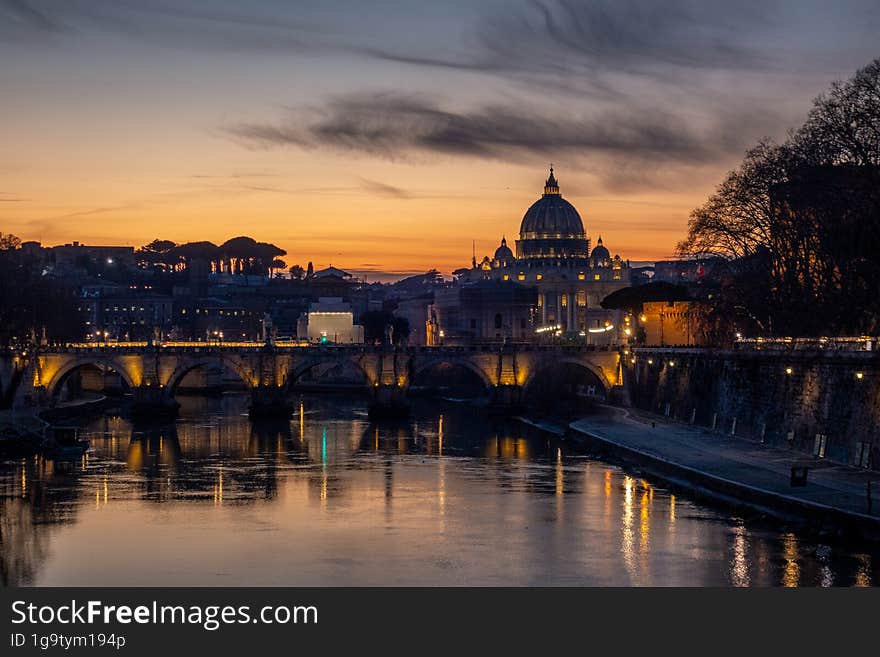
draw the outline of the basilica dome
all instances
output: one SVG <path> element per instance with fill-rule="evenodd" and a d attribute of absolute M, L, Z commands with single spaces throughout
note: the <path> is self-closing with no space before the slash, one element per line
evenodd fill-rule
<path fill-rule="evenodd" d="M 589 254 L 589 245 L 581 217 L 572 204 L 562 198 L 552 166 L 542 197 L 527 210 L 523 218 L 520 229 L 520 238 L 516 243 L 517 257 L 521 259 L 536 258 L 587 258 Z"/>
<path fill-rule="evenodd" d="M 595 247 L 592 251 L 590 258 L 591 266 L 596 267 L 609 267 L 611 263 L 611 257 L 610 253 L 603 243 L 601 236 L 600 236 Z"/>
<path fill-rule="evenodd" d="M 505 267 L 511 265 L 514 261 L 514 256 L 512 250 L 507 245 L 506 238 L 503 237 L 500 245 L 496 250 L 494 254 L 494 261 L 500 266 Z"/>

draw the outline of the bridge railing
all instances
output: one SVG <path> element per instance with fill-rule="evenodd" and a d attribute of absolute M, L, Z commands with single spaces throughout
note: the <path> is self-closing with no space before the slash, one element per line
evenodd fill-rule
<path fill-rule="evenodd" d="M 734 344 L 734 349 L 741 351 L 815 351 L 819 350 L 838 351 L 873 351 L 877 349 L 877 337 L 860 336 L 858 337 L 834 337 L 800 338 L 789 337 L 775 338 L 740 338 Z"/>
<path fill-rule="evenodd" d="M 169 341 L 150 343 L 145 341 L 107 342 L 75 342 L 45 347 L 41 350 L 56 353 L 79 353 L 111 350 L 121 352 L 136 352 L 148 349 L 186 350 L 199 351 L 253 351 L 267 349 L 266 343 L 258 341 L 213 341 Z M 519 342 L 517 343 L 483 343 L 467 345 L 410 346 L 397 348 L 401 351 L 411 353 L 496 353 L 500 351 L 585 353 L 590 352 L 617 352 L 621 347 L 617 345 L 556 344 L 552 345 L 535 343 Z M 378 346 L 371 344 L 317 344 L 304 341 L 278 341 L 269 346 L 276 350 L 304 350 L 328 352 L 339 351 L 353 351 L 370 352 L 385 351 L 388 347 L 384 345 Z"/>

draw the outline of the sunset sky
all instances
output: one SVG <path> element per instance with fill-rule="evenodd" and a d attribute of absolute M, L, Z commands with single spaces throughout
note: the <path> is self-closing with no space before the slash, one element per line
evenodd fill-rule
<path fill-rule="evenodd" d="M 275 243 L 288 251 L 287 264 L 336 265 L 374 278 L 468 265 L 473 239 L 479 256 L 492 252 L 503 234 L 514 240 L 524 211 L 540 195 L 548 164 L 553 161 L 563 195 L 578 208 L 592 240 L 601 235 L 612 252 L 635 261 L 669 257 L 684 231 L 689 211 L 701 203 L 749 145 L 762 136 L 781 138 L 804 118 L 812 98 L 880 54 L 880 4 L 875 0 L 836 2 L 803 0 L 743 2 L 604 0 L 577 2 L 351 1 L 325 2 L 154 0 L 0 0 L 0 230 L 50 245 L 72 241 L 139 246 L 154 239 L 223 241 L 240 234 Z"/>

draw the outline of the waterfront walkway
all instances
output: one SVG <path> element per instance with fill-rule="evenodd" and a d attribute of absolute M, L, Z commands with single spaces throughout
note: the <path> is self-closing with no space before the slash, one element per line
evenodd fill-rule
<path fill-rule="evenodd" d="M 623 460 L 640 465 L 675 483 L 707 489 L 717 494 L 772 512 L 818 520 L 823 529 L 850 524 L 866 529 L 880 537 L 880 473 L 813 458 L 794 450 L 770 446 L 646 414 L 630 409 L 603 407 L 600 413 L 571 423 L 569 427 L 574 435 Z M 809 465 L 807 486 L 792 487 L 790 482 L 791 468 L 796 465 Z M 868 512 L 867 485 L 870 480 L 873 497 L 872 512 Z"/>

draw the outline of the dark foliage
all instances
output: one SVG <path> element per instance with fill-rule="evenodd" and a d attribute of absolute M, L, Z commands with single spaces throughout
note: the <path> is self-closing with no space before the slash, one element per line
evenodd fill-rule
<path fill-rule="evenodd" d="M 744 324 L 764 335 L 848 335 L 880 332 L 880 116 L 880 58 L 856 73 L 849 81 L 834 84 L 828 93 L 817 98 L 803 126 L 790 134 L 784 144 L 763 141 L 749 151 L 738 169 L 729 173 L 712 196 L 691 214 L 688 236 L 679 246 L 679 254 L 691 257 L 722 256 L 730 262 L 707 284 L 700 313 L 707 333 L 727 336 Z"/>

